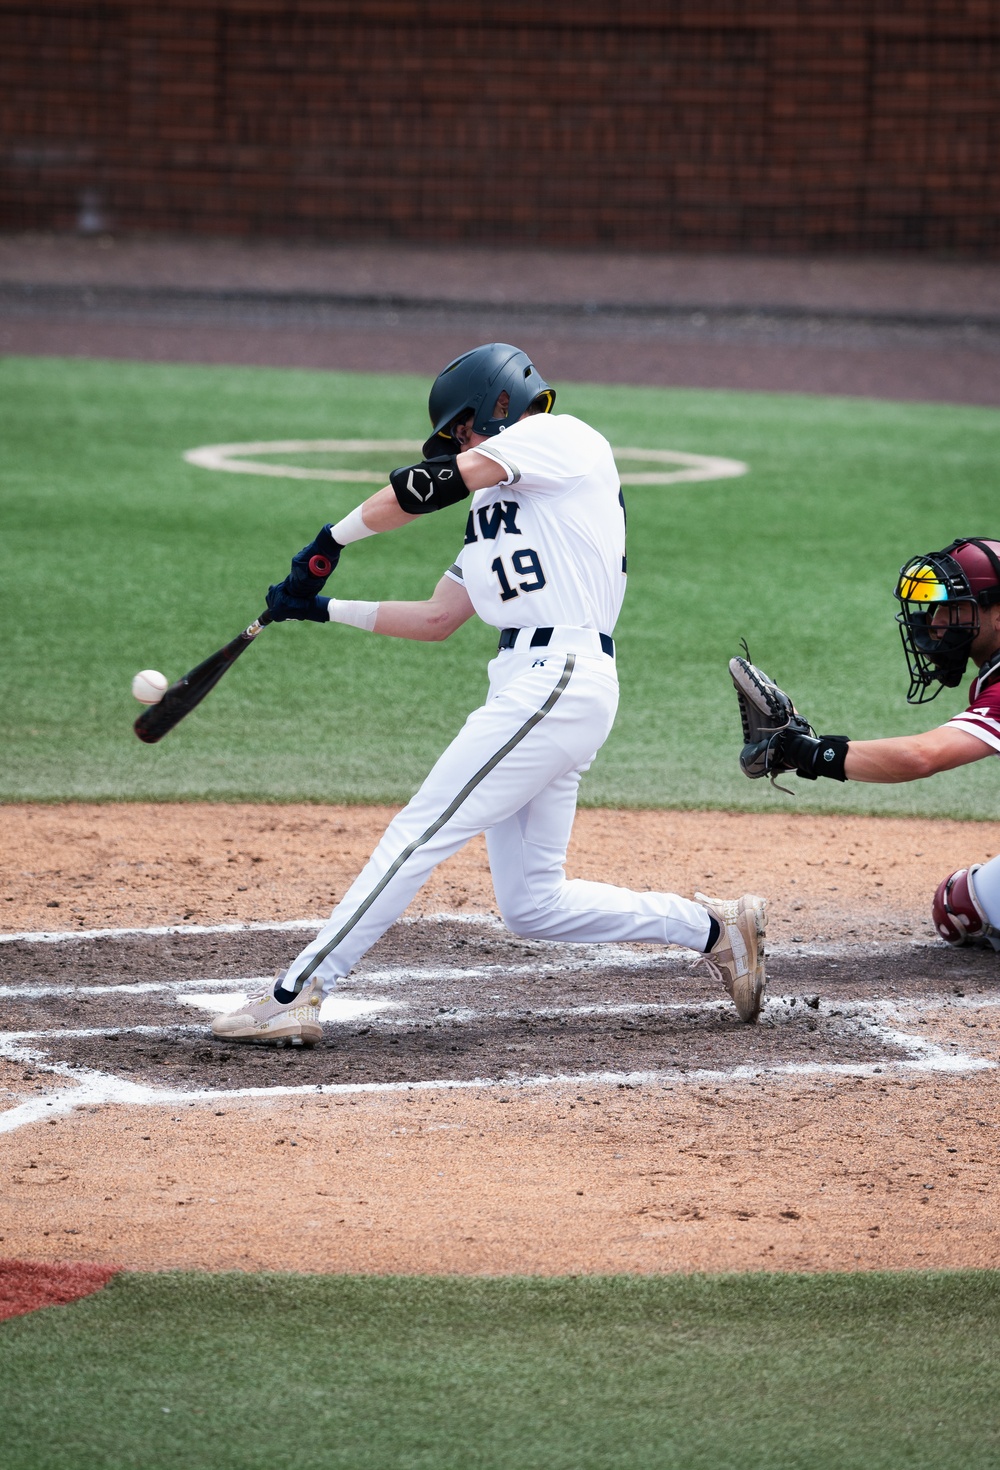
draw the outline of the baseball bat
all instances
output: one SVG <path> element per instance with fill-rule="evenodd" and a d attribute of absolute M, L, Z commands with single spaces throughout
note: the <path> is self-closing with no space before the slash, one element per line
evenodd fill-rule
<path fill-rule="evenodd" d="M 134 722 L 134 730 L 139 739 L 150 744 L 158 742 L 203 700 L 237 659 L 272 619 L 270 612 L 265 610 L 253 623 L 237 636 L 167 688 L 161 700 L 145 709 Z"/>

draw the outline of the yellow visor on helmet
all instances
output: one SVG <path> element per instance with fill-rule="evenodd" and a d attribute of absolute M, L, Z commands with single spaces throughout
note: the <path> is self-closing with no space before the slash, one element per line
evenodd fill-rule
<path fill-rule="evenodd" d="M 907 565 L 900 577 L 897 595 L 902 602 L 917 604 L 915 611 L 919 611 L 926 604 L 947 601 L 949 596 L 948 588 L 942 580 L 939 571 L 929 564 L 925 563 L 916 566 Z"/>

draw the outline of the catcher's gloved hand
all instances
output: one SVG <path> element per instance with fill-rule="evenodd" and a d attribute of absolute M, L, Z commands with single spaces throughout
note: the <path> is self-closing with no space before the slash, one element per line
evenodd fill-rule
<path fill-rule="evenodd" d="M 320 622 L 329 622 L 328 612 L 329 598 L 322 596 L 299 597 L 291 595 L 286 591 L 287 579 L 285 583 L 270 585 L 266 598 L 266 603 L 274 621 L 279 622 L 287 620 L 310 620 Z"/>
<path fill-rule="evenodd" d="M 729 662 L 730 673 L 737 691 L 744 741 L 740 757 L 741 770 L 752 780 L 767 775 L 775 786 L 775 775 L 792 771 L 806 779 L 814 780 L 821 775 L 845 781 L 844 763 L 849 742 L 846 737 L 834 736 L 817 737 L 810 724 L 797 713 L 789 696 L 748 659 L 736 657 Z"/>

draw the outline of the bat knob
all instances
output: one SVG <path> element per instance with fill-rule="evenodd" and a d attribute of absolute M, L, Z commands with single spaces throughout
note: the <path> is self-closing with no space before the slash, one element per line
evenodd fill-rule
<path fill-rule="evenodd" d="M 308 561 L 308 570 L 314 576 L 320 578 L 325 578 L 329 576 L 333 569 L 332 563 L 329 558 L 316 552 Z"/>

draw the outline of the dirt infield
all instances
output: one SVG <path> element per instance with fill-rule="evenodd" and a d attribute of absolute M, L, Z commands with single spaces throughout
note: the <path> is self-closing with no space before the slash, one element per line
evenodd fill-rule
<path fill-rule="evenodd" d="M 0 932 L 324 917 L 366 860 L 395 809 L 386 807 L 295 805 L 131 804 L 8 805 L 0 813 L 5 840 L 0 851 Z M 837 816 L 581 810 L 577 816 L 567 870 L 569 875 L 689 893 L 696 887 L 722 894 L 754 887 L 771 898 L 770 933 L 777 939 L 894 939 L 933 935 L 928 900 L 944 873 L 1000 852 L 1000 824 Z M 495 912 L 483 841 L 478 840 L 436 871 L 409 913 Z"/>
<path fill-rule="evenodd" d="M 324 1009 L 324 1043 L 314 1050 L 275 1050 L 211 1042 L 206 1019 L 296 953 L 365 856 L 390 813 L 356 807 L 118 806 L 6 807 L 0 989 L 0 1257 L 146 1267 L 451 1272 L 879 1268 L 998 1265 L 995 1189 L 1000 959 L 987 951 L 953 951 L 935 941 L 925 910 L 941 873 L 1000 848 L 1000 824 L 653 812 L 580 812 L 568 870 L 641 886 L 767 892 L 772 904 L 768 1002 L 758 1028 L 740 1026 L 726 998 L 681 953 L 638 946 L 566 946 L 514 939 L 497 922 L 481 843 L 442 867 L 414 905 Z"/>

